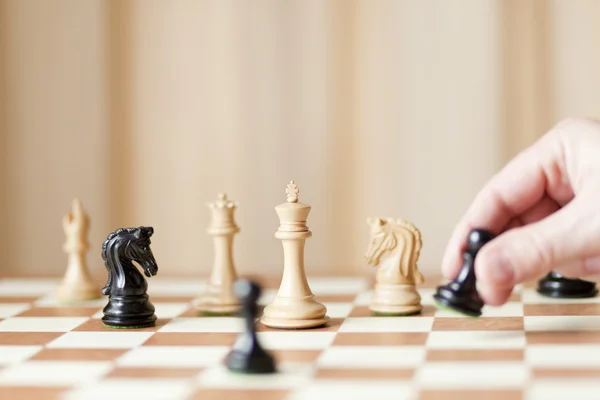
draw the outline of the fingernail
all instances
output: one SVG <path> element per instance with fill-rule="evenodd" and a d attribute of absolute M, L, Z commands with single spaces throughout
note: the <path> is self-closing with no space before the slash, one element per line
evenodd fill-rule
<path fill-rule="evenodd" d="M 482 257 L 479 269 L 485 271 L 482 277 L 485 280 L 492 281 L 489 283 L 498 284 L 511 284 L 514 278 L 514 270 L 508 259 L 503 251 L 490 251 Z"/>

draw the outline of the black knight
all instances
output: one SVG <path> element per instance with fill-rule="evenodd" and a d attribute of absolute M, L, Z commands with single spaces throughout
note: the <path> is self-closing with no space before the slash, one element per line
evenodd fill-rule
<path fill-rule="evenodd" d="M 108 274 L 108 280 L 101 293 L 109 296 L 109 301 L 103 311 L 104 315 L 102 319 L 105 326 L 116 328 L 141 328 L 155 325 L 156 318 L 154 305 L 150 302 L 147 293 L 147 282 L 134 263 L 139 264 L 147 277 L 154 276 L 159 270 L 150 246 L 150 239 L 154 232 L 153 227 L 139 227 L 137 228 L 121 228 L 109 234 L 102 246 L 102 255 Z"/>

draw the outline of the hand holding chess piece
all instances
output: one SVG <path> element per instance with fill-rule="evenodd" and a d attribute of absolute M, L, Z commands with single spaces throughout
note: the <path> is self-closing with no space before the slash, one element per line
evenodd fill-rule
<path fill-rule="evenodd" d="M 72 209 L 63 219 L 63 227 L 66 237 L 66 241 L 63 246 L 63 250 L 68 254 L 68 261 L 66 273 L 56 293 L 57 299 L 62 302 L 75 302 L 86 301 L 100 298 L 100 288 L 93 283 L 90 277 L 86 263 L 86 254 L 90 248 L 87 238 L 89 230 L 89 218 L 85 212 L 79 199 L 72 200 Z"/>
<path fill-rule="evenodd" d="M 229 315 L 237 312 L 240 306 L 239 302 L 233 291 L 233 285 L 237 277 L 233 257 L 233 243 L 234 235 L 238 233 L 239 229 L 234 220 L 234 214 L 237 204 L 227 199 L 226 194 L 218 194 L 218 201 L 209 204 L 212 218 L 211 224 L 207 231 L 213 236 L 214 252 L 214 262 L 211 277 L 207 289 L 195 302 L 195 306 L 201 313 L 211 315 Z"/>
<path fill-rule="evenodd" d="M 424 278 L 418 269 L 417 263 L 422 246 L 421 232 L 411 223 L 402 219 L 395 220 L 391 219 L 384 220 L 380 218 L 366 220 L 371 228 L 371 240 L 364 258 L 369 265 L 378 266 L 376 277 L 375 293 L 369 308 L 374 314 L 396 316 L 418 314 L 422 311 L 421 298 L 415 286 L 424 282 Z"/>
<path fill-rule="evenodd" d="M 463 262 L 461 270 L 455 280 L 444 286 L 439 287 L 433 298 L 440 307 L 449 309 L 471 317 L 477 317 L 481 316 L 484 303 L 480 297 L 476 285 L 475 267 L 474 267 L 477 254 L 483 246 L 493 239 L 494 235 L 489 231 L 482 229 L 474 229 L 468 234 L 466 251 L 463 254 Z"/>

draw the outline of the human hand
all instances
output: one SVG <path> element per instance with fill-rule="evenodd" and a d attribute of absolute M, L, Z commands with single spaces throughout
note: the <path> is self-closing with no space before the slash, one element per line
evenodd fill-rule
<path fill-rule="evenodd" d="M 573 119 L 561 122 L 511 161 L 484 186 L 457 225 L 451 236 L 442 264 L 442 272 L 447 279 L 454 279 L 461 268 L 461 257 L 469 231 L 474 228 L 485 228 L 498 235 L 480 250 L 475 260 L 475 271 L 481 296 L 485 303 L 493 306 L 505 304 L 515 285 L 544 275 L 553 270 L 569 277 L 582 277 L 600 273 L 600 122 L 586 119 Z"/>

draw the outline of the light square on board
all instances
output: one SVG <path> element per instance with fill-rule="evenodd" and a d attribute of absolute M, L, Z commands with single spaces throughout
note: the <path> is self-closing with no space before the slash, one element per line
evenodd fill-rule
<path fill-rule="evenodd" d="M 98 291 L 99 296 L 95 299 L 78 302 L 76 303 L 64 302 L 56 298 L 56 294 L 53 292 L 39 298 L 34 301 L 34 305 L 37 307 L 52 307 L 57 308 L 61 307 L 66 308 L 78 308 L 80 307 L 102 309 L 108 302 L 108 296 L 102 296 L 100 292 L 101 288 L 99 286 Z"/>
<path fill-rule="evenodd" d="M 206 290 L 207 286 L 206 280 L 193 278 L 176 278 L 156 276 L 147 280 L 148 284 L 148 291 L 151 303 L 155 297 L 173 297 L 188 296 L 195 299 L 197 297 Z"/>
<path fill-rule="evenodd" d="M 2 345 L 0 348 L 0 366 L 5 366 L 16 363 L 19 363 L 29 359 L 37 353 L 44 347 L 40 346 L 26 346 L 24 345 L 20 346 L 16 345 L 8 346 Z"/>
<path fill-rule="evenodd" d="M 229 351 L 231 347 L 225 346 L 141 346 L 130 351 L 117 360 L 118 366 L 135 367 L 207 367 L 215 365 L 222 362 Z"/>
<path fill-rule="evenodd" d="M 59 282 L 59 279 L 49 278 L 47 279 L 43 278 L 5 278 L 0 280 L 0 297 L 21 296 L 35 296 L 40 297 L 52 293 L 56 288 Z"/>
<path fill-rule="evenodd" d="M 362 400 L 366 399 L 389 400 L 412 400 L 416 399 L 413 386 L 407 380 L 356 380 L 351 382 L 347 380 L 318 380 L 293 392 L 285 400 L 327 399 Z"/>
<path fill-rule="evenodd" d="M 76 328 L 87 321 L 89 317 L 14 317 L 9 319 L 0 321 L 0 332 L 66 332 Z"/>
<path fill-rule="evenodd" d="M 308 283 L 314 295 L 318 297 L 324 295 L 332 295 L 351 294 L 355 295 L 367 289 L 368 289 L 368 282 L 366 279 L 358 277 L 308 277 Z"/>
<path fill-rule="evenodd" d="M 592 345 L 588 344 L 584 346 L 576 344 L 564 345 L 553 344 L 551 345 L 534 345 L 530 346 L 525 349 L 525 358 L 528 365 L 535 367 L 572 368 L 591 368 L 600 368 L 600 345 Z"/>
<path fill-rule="evenodd" d="M 31 385 L 60 386 L 81 384 L 93 381 L 99 379 L 110 371 L 112 367 L 112 363 L 104 361 L 55 361 L 51 362 L 45 361 L 29 361 L 8 367 L 0 372 L 0 385 Z"/>
<path fill-rule="evenodd" d="M 548 379 L 537 379 L 532 382 L 527 389 L 527 400 L 563 400 L 567 399 L 588 400 L 600 399 L 600 381 L 595 378 L 580 378 L 576 380 L 572 379 Z"/>
<path fill-rule="evenodd" d="M 322 368 L 332 368 L 341 369 L 345 368 L 356 369 L 370 368 L 385 369 L 413 368 L 422 364 L 425 359 L 426 353 L 426 349 L 421 346 L 333 346 L 324 350 L 317 361 L 317 365 Z"/>
<path fill-rule="evenodd" d="M 160 332 L 236 332 L 234 333 L 242 332 L 245 328 L 243 319 L 238 317 L 196 317 L 194 318 L 175 318 L 170 321 L 159 329 Z"/>
<path fill-rule="evenodd" d="M 515 389 L 522 388 L 529 380 L 530 374 L 528 366 L 520 362 L 501 362 L 481 361 L 477 362 L 445 363 L 446 362 L 430 362 L 426 363 L 416 372 L 414 380 L 420 388 L 447 389 L 474 389 L 478 388 L 487 390 L 499 388 L 504 389 Z"/>
<path fill-rule="evenodd" d="M 0 303 L 0 319 L 5 319 L 11 317 L 23 312 L 29 308 L 31 304 L 25 303 Z"/>
<path fill-rule="evenodd" d="M 524 316 L 524 327 L 526 331 L 567 331 L 571 332 L 590 331 L 600 331 L 600 316 L 592 315 L 591 316 L 587 315 L 582 316 L 578 315 L 574 316 Z"/>
<path fill-rule="evenodd" d="M 426 346 L 433 349 L 519 349 L 525 347 L 526 341 L 524 331 L 433 331 L 428 336 Z"/>
<path fill-rule="evenodd" d="M 215 365 L 202 371 L 197 378 L 198 385 L 202 387 L 213 388 L 232 389 L 236 388 L 241 389 L 292 389 L 308 385 L 312 380 L 313 369 L 311 364 L 303 363 L 280 363 L 277 367 L 277 374 L 259 374 L 253 375 L 233 374 L 223 365 Z"/>
<path fill-rule="evenodd" d="M 331 318 L 344 318 L 348 316 L 352 310 L 354 306 L 351 302 L 347 303 L 327 302 L 322 302 L 327 310 L 327 315 Z"/>
<path fill-rule="evenodd" d="M 339 332 L 426 332 L 431 331 L 434 317 L 413 317 L 391 318 L 376 317 L 354 318 L 350 317 L 345 319 L 339 329 Z"/>
<path fill-rule="evenodd" d="M 355 297 L 354 304 L 358 306 L 368 306 L 371 302 L 374 292 L 373 290 L 365 290 L 367 291 L 363 291 L 359 292 L 357 296 Z"/>
<path fill-rule="evenodd" d="M 90 332 L 84 332 L 80 331 L 74 332 L 68 332 L 51 342 L 47 344 L 47 348 L 68 348 L 91 349 L 125 349 L 140 346 L 152 336 L 153 332 L 143 332 L 115 330 L 114 331 Z"/>
<path fill-rule="evenodd" d="M 153 400 L 174 399 L 185 399 L 193 392 L 193 386 L 189 385 L 186 379 L 140 379 L 113 378 L 105 379 L 100 382 L 94 382 L 84 386 L 74 388 L 66 393 L 61 400 L 95 400 L 118 399 L 136 399 Z"/>
<path fill-rule="evenodd" d="M 334 339 L 336 334 L 335 332 L 291 331 L 292 332 L 284 331 L 280 332 L 258 332 L 257 337 L 264 348 L 268 350 L 310 350 L 323 349 L 331 345 Z"/>
<path fill-rule="evenodd" d="M 16 316 L 20 317 L 91 317 L 98 311 L 98 307 L 34 307 L 26 310 L 22 312 Z"/>
<path fill-rule="evenodd" d="M 433 295 L 435 294 L 436 290 L 435 288 L 427 288 L 417 287 L 417 289 L 421 297 L 421 304 L 424 305 L 428 305 L 432 306 L 435 305 L 435 300 L 434 302 Z"/>

